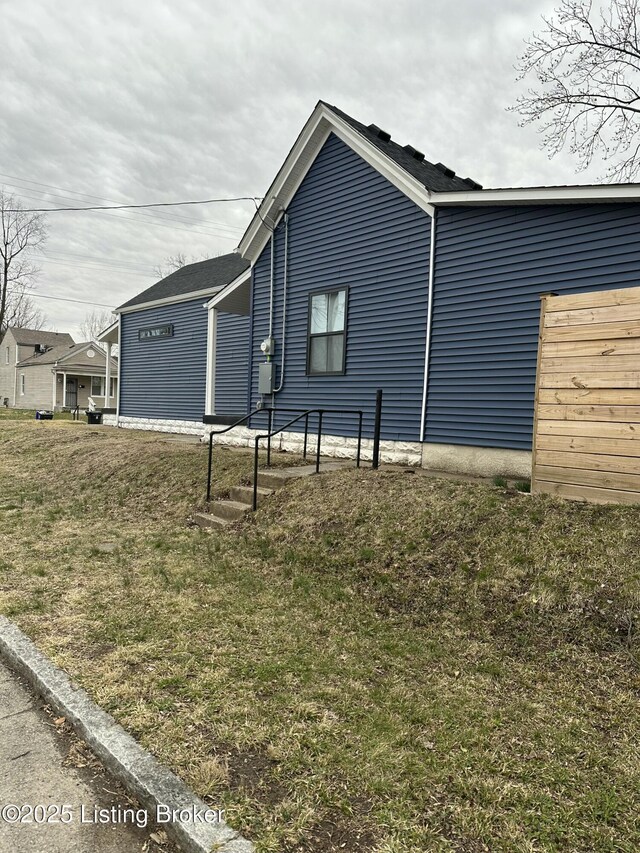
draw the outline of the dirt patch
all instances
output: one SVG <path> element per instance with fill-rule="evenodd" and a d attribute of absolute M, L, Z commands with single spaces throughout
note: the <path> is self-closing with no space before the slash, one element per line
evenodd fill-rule
<path fill-rule="evenodd" d="M 376 837 L 367 829 L 360 827 L 354 821 L 347 821 L 343 815 L 337 815 L 327 817 L 307 831 L 303 840 L 294 846 L 285 848 L 286 853 L 347 853 L 372 853 L 376 846 Z"/>

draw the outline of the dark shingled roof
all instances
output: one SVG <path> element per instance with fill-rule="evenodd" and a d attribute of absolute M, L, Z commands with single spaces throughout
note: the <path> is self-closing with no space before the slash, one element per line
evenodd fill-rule
<path fill-rule="evenodd" d="M 62 344 L 51 347 L 46 353 L 32 355 L 18 363 L 18 367 L 25 366 L 29 366 L 37 364 L 53 364 L 62 358 L 82 351 L 90 342 L 85 342 L 76 344 Z M 95 346 L 93 348 L 97 355 L 105 357 L 107 355 L 99 347 Z"/>
<path fill-rule="evenodd" d="M 30 345 L 35 346 L 39 344 L 50 346 L 58 346 L 63 345 L 70 346 L 74 345 L 74 340 L 69 334 L 65 333 L 33 330 L 24 328 L 9 327 L 7 331 L 11 332 L 18 345 L 28 346 Z"/>
<path fill-rule="evenodd" d="M 215 288 L 223 288 L 249 267 L 249 262 L 236 252 L 187 265 L 172 273 L 122 305 L 117 310 L 135 306 L 158 300 Z"/>
<path fill-rule="evenodd" d="M 463 191 L 467 192 L 474 189 L 481 189 L 481 185 L 470 179 L 457 177 L 454 172 L 441 164 L 434 165 L 425 159 L 419 159 L 424 156 L 411 146 L 402 146 L 392 140 L 388 134 L 373 125 L 367 126 L 354 119 L 335 106 L 322 101 L 324 105 L 405 170 L 419 181 L 429 190 L 437 192 Z"/>

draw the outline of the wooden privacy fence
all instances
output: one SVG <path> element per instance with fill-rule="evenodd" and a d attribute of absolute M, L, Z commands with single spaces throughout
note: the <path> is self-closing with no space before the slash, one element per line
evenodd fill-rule
<path fill-rule="evenodd" d="M 532 491 L 601 503 L 640 503 L 640 286 L 622 289 L 542 298 L 535 401 Z"/>

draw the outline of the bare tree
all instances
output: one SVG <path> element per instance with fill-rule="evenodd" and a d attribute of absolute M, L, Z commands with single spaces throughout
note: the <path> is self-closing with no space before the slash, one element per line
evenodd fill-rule
<path fill-rule="evenodd" d="M 540 85 L 520 98 L 511 109 L 522 114 L 521 124 L 539 123 L 544 147 L 554 156 L 566 147 L 578 158 L 578 170 L 586 169 L 597 155 L 610 164 L 606 177 L 610 180 L 633 181 L 640 171 L 640 85 L 639 0 L 609 0 L 609 6 L 595 12 L 592 0 L 563 0 L 553 17 L 543 19 L 547 29 L 530 37 L 517 66 L 520 80 L 532 74 Z"/>
<path fill-rule="evenodd" d="M 80 332 L 84 341 L 94 341 L 98 334 L 114 323 L 117 318 L 115 314 L 107 310 L 101 310 L 93 309 L 86 314 L 83 322 L 80 326 Z"/>
<path fill-rule="evenodd" d="M 39 271 L 30 258 L 27 252 L 39 249 L 45 242 L 47 233 L 44 216 L 40 214 L 27 212 L 16 197 L 0 190 L 0 331 L 7 327 L 5 318 L 10 311 L 15 310 L 17 304 L 22 303 L 23 307 L 30 303 L 23 301 L 29 298 L 25 291 Z"/>
<path fill-rule="evenodd" d="M 19 286 L 13 289 L 7 299 L 4 321 L 4 327 L 0 329 L 0 338 L 8 327 L 19 328 L 28 328 L 34 330 L 40 330 L 46 325 L 47 321 L 46 315 L 36 304 L 25 288 Z"/>
<path fill-rule="evenodd" d="M 185 254 L 180 252 L 175 255 L 166 257 L 163 262 L 154 266 L 153 269 L 154 274 L 160 279 L 164 278 L 181 268 L 185 266 L 188 262 Z"/>

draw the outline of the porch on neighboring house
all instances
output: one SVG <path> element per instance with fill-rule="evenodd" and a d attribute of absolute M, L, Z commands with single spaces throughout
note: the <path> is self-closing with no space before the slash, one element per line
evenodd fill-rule
<path fill-rule="evenodd" d="M 60 369 L 53 369 L 53 387 L 52 410 L 72 410 L 76 408 L 91 408 L 91 400 L 97 409 L 107 409 L 113 407 L 117 398 L 117 377 L 110 377 L 107 392 L 107 379 L 104 372 L 96 372 L 91 375 L 64 371 Z"/>

